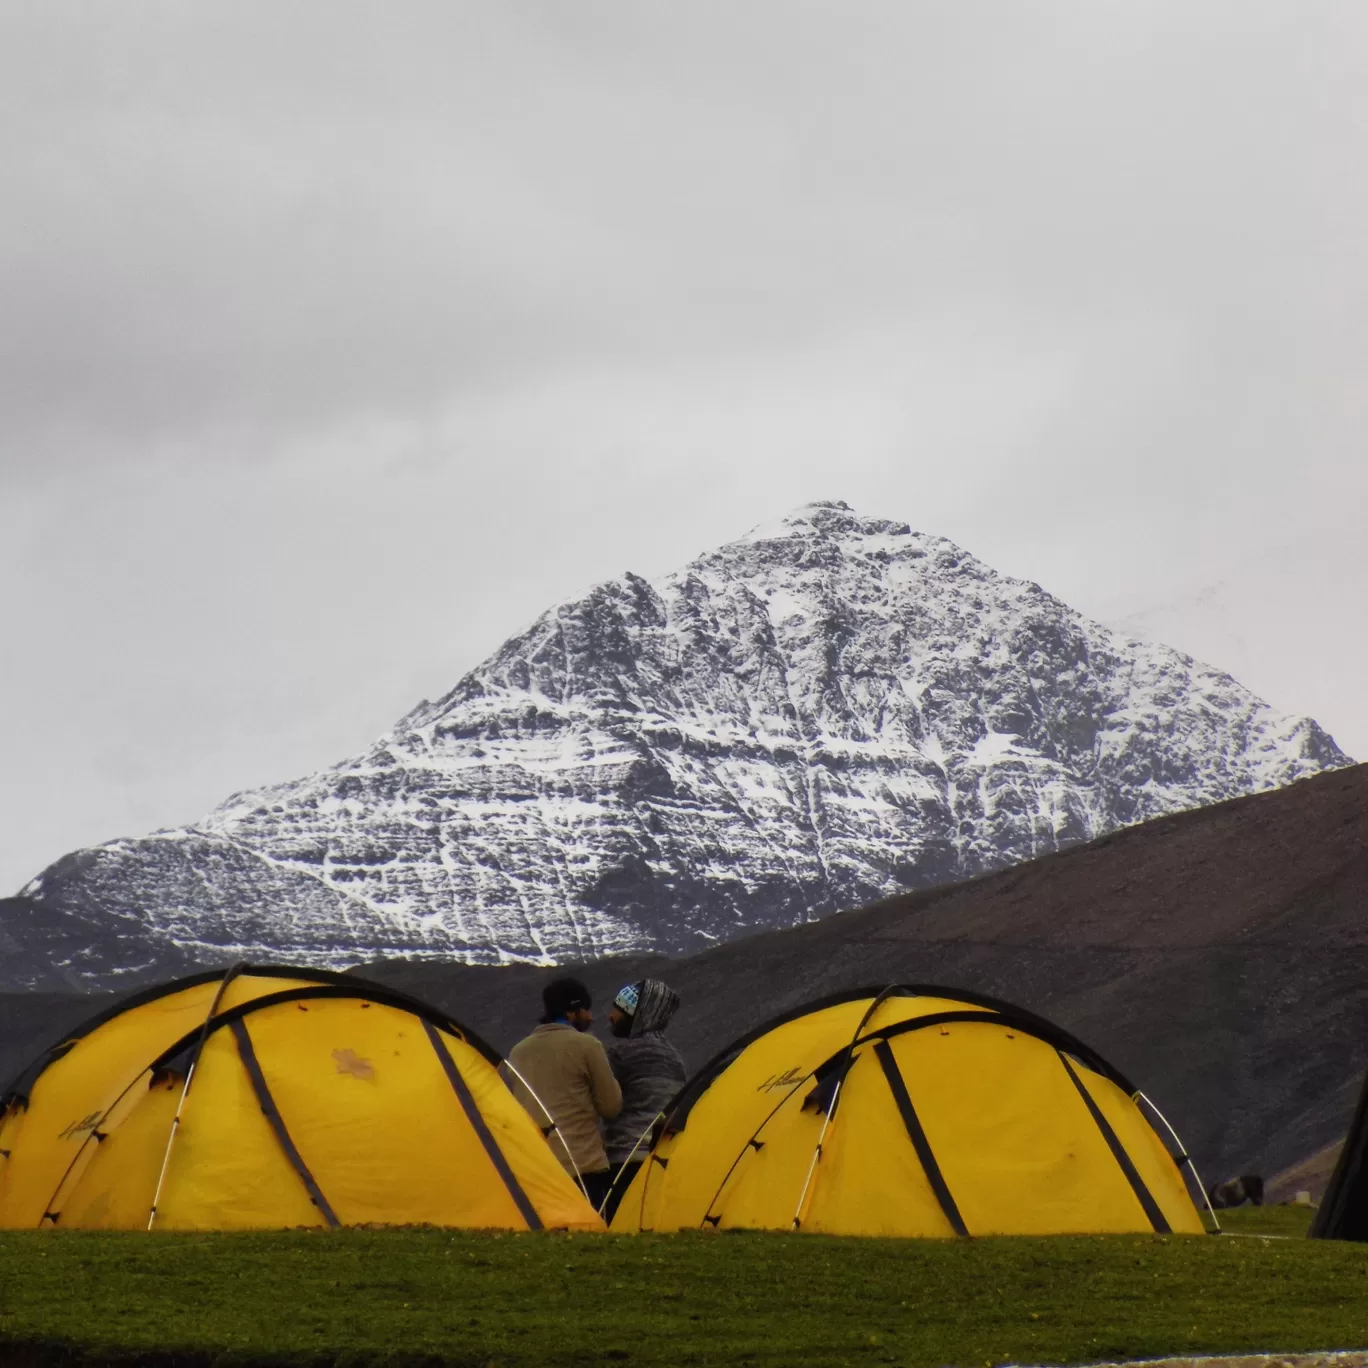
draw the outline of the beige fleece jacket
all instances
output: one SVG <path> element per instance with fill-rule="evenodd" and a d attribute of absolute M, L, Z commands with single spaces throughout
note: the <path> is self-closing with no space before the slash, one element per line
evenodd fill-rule
<path fill-rule="evenodd" d="M 543 1024 L 511 1049 L 507 1060 L 536 1095 L 532 1097 L 515 1076 L 509 1080 L 516 1097 L 545 1131 L 553 1119 L 565 1146 L 552 1135 L 548 1140 L 567 1171 L 574 1172 L 566 1146 L 581 1174 L 606 1170 L 608 1161 L 597 1118 L 613 1118 L 621 1108 L 622 1096 L 600 1041 L 563 1023 Z"/>

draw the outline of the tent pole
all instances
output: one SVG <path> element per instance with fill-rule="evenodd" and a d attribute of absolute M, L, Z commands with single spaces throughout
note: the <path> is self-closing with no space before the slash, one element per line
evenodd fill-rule
<path fill-rule="evenodd" d="M 585 1183 L 572 1153 L 554 1118 L 531 1086 L 515 1067 L 505 1057 L 501 1067 L 507 1068 L 537 1104 L 549 1124 L 549 1130 L 543 1130 L 544 1136 L 555 1135 L 564 1151 L 574 1175 L 575 1181 L 587 1201 L 590 1201 Z"/>
<path fill-rule="evenodd" d="M 193 1051 L 170 1131 L 145 1230 L 152 1230 L 168 1169 L 172 1151 L 182 1117 L 182 1113 L 204 1043 L 207 1037 L 210 1025 L 216 1014 L 231 981 L 248 967 L 247 962 L 238 962 L 226 970 L 213 999 Z"/>
<path fill-rule="evenodd" d="M 815 1175 L 816 1167 L 822 1153 L 824 1141 L 841 1091 L 842 1082 L 838 1082 L 833 1090 L 832 1099 L 824 1116 L 822 1125 L 792 1220 L 791 1230 L 797 1230 L 800 1226 L 803 1209 Z"/>
<path fill-rule="evenodd" d="M 769 1122 L 801 1086 L 812 1078 L 812 1074 L 808 1073 L 798 1082 L 789 1093 L 785 1094 L 766 1116 L 747 1141 L 729 1167 L 708 1205 L 705 1211 L 710 1212 L 717 1203 L 741 1160 L 747 1153 L 760 1148 L 762 1142 L 758 1142 L 756 1138 Z M 705 1213 L 704 1221 L 709 1219 Z"/>
<path fill-rule="evenodd" d="M 601 1216 L 612 1195 L 617 1188 L 626 1165 L 630 1164 L 655 1126 L 664 1116 L 664 1112 L 658 1112 L 648 1125 L 632 1148 L 627 1159 L 619 1168 L 619 1172 L 605 1195 L 603 1202 L 598 1209 Z"/>
<path fill-rule="evenodd" d="M 1188 1168 L 1201 1196 L 1206 1214 L 1210 1215 L 1214 1228 L 1208 1233 L 1217 1234 L 1223 1233 L 1220 1223 L 1211 1204 L 1210 1199 L 1191 1158 L 1176 1132 L 1165 1116 L 1147 1095 L 1137 1090 L 1132 1100 L 1143 1101 L 1164 1126 L 1170 1136 L 1183 1164 Z"/>
<path fill-rule="evenodd" d="M 823 1144 L 844 1084 L 844 1079 L 852 1063 L 855 1046 L 869 1021 L 882 1003 L 896 991 L 899 985 L 890 984 L 879 993 L 863 1015 L 847 1047 L 832 1094 L 798 1201 L 790 1229 L 795 1230 L 799 1229 L 804 1208 L 823 1149 Z"/>
<path fill-rule="evenodd" d="M 149 1071 L 145 1069 L 130 1082 L 100 1115 L 66 1168 L 46 1207 L 43 1219 L 52 1218 L 55 1222 L 59 1215 L 58 1201 L 81 1160 L 87 1153 L 92 1140 L 97 1142 L 104 1137 L 103 1127 L 115 1110 L 141 1080 L 148 1077 Z"/>
<path fill-rule="evenodd" d="M 785 1093 L 762 1122 L 751 1132 L 751 1137 L 732 1161 L 732 1165 L 722 1176 L 722 1180 L 707 1207 L 707 1212 L 713 1209 L 736 1171 L 736 1167 L 751 1149 L 758 1149 L 762 1147 L 755 1138 L 774 1118 L 778 1111 L 813 1075 L 805 1073 L 789 1092 Z M 822 1139 L 826 1134 L 826 1124 L 830 1119 L 834 1110 L 834 1096 L 831 1105 L 826 1113 L 826 1119 L 822 1126 L 822 1134 L 818 1136 L 817 1147 L 813 1154 L 813 1162 L 807 1171 L 807 1178 L 803 1185 L 803 1192 L 798 1201 L 798 1209 L 793 1216 L 792 1230 L 798 1230 L 799 1219 L 803 1212 L 803 1201 L 807 1196 L 807 1189 L 813 1179 L 813 1169 L 817 1164 L 817 1155 L 821 1151 Z M 855 1042 L 880 1003 L 897 991 L 899 984 L 889 984 L 887 988 L 883 989 L 869 1006 L 856 1027 L 850 1043 L 845 1051 L 847 1058 L 855 1047 Z M 646 1208 L 646 1194 L 643 1189 L 642 1198 L 642 1209 Z M 840 1085 L 837 1085 L 836 1094 L 840 1095 Z M 845 1068 L 843 1067 L 841 1078 L 845 1078 Z M 710 1219 L 705 1215 L 702 1220 Z"/>

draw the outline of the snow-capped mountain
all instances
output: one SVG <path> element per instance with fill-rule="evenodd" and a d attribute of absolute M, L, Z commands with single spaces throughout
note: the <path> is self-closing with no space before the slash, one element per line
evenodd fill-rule
<path fill-rule="evenodd" d="M 739 539 L 654 582 L 629 574 L 549 611 L 434 703 L 423 702 L 363 755 L 305 779 L 235 796 L 199 824 L 77 852 L 52 865 L 7 905 L 0 926 L 0 983 L 37 985 L 48 962 L 67 980 L 103 986 L 200 962 L 259 956 L 339 965 L 384 955 L 452 957 L 474 962 L 574 960 L 648 948 L 679 954 L 756 929 L 785 926 L 907 889 L 958 880 L 1159 815 L 1277 786 L 1351 761 L 1312 720 L 1277 714 L 1230 677 L 1169 649 L 1126 638 L 1082 617 L 1035 585 L 999 575 L 948 541 L 821 502 Z"/>

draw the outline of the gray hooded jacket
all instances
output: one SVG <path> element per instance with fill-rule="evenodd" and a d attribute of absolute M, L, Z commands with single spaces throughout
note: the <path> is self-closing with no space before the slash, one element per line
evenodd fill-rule
<path fill-rule="evenodd" d="M 633 1150 L 662 1109 L 680 1089 L 688 1076 L 681 1055 L 662 1033 L 681 1002 L 677 994 L 660 980 L 646 979 L 640 982 L 638 1003 L 628 1038 L 612 1038 L 607 1045 L 608 1060 L 622 1091 L 622 1108 L 605 1128 L 604 1143 L 611 1166 L 646 1157 L 647 1145 L 633 1154 Z"/>

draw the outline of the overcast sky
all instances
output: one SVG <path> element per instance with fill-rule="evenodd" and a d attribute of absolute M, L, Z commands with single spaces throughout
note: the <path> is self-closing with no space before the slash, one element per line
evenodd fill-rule
<path fill-rule="evenodd" d="M 999 569 L 1034 579 L 1087 613 L 1139 625 L 1226 668 L 1284 708 L 1317 716 L 1350 751 L 1368 757 L 1364 599 L 1367 590 L 1368 4 L 1132 0 L 771 3 L 629 0 L 76 4 L 0 1 L 0 892 L 75 846 L 195 818 L 236 789 L 296 775 L 359 750 L 422 697 L 433 697 L 544 608 L 626 568 L 655 575 L 808 499 L 831 498 L 953 538 Z"/>

